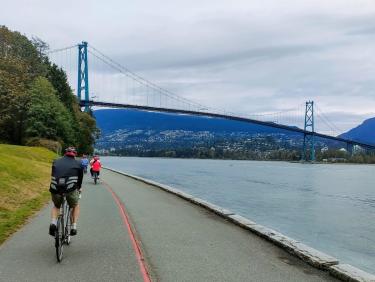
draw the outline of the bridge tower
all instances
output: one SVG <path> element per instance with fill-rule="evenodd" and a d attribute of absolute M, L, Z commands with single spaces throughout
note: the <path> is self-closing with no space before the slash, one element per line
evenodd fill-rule
<path fill-rule="evenodd" d="M 354 152 L 354 147 L 353 143 L 347 142 L 347 153 L 348 153 L 350 157 L 352 157 Z"/>
<path fill-rule="evenodd" d="M 307 153 L 309 147 L 310 151 L 310 161 L 315 161 L 315 155 L 314 124 L 314 102 L 312 101 L 308 101 L 306 102 L 305 115 L 304 130 L 305 130 L 303 143 L 302 160 L 307 162 L 308 158 Z M 311 133 L 306 133 L 306 131 L 311 131 Z"/>
<path fill-rule="evenodd" d="M 87 48 L 88 44 L 87 42 L 83 42 L 80 44 L 78 44 L 78 82 L 77 95 L 79 102 L 81 106 L 83 105 L 85 109 L 84 108 L 85 112 L 89 112 L 89 91 L 88 70 L 88 53 Z M 82 91 L 84 91 L 84 100 L 82 100 Z"/>

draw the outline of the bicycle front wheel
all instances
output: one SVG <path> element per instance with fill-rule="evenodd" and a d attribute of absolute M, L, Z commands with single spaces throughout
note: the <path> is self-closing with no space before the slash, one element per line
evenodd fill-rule
<path fill-rule="evenodd" d="M 64 230 L 63 221 L 61 216 L 59 216 L 57 223 L 57 228 L 55 236 L 55 244 L 57 261 L 60 262 L 62 261 L 63 255 L 63 241 L 64 233 L 63 235 Z"/>

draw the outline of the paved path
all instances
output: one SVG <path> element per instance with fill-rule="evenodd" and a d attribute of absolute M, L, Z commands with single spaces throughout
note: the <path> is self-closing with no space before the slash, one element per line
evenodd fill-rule
<path fill-rule="evenodd" d="M 72 238 L 72 244 L 64 249 L 64 257 L 61 264 L 56 263 L 54 240 L 48 233 L 50 206 L 44 210 L 28 224 L 0 247 L 0 281 L 4 282 L 23 281 L 132 281 L 143 281 L 139 269 L 129 236 L 122 223 L 118 208 L 111 195 L 102 185 L 94 186 L 91 180 L 86 179 L 81 201 L 81 216 L 78 227 L 78 235 Z"/>
<path fill-rule="evenodd" d="M 27 225 L 17 233 L 0 248 L 0 281 L 142 281 L 142 277 L 131 240 L 110 190 L 113 190 L 124 204 L 142 249 L 153 281 L 337 281 L 327 274 L 311 267 L 280 249 L 252 234 L 199 207 L 149 185 L 109 171 L 103 171 L 102 183 L 96 186 L 86 181 L 82 202 L 82 213 L 79 225 L 79 235 L 73 239 L 72 245 L 66 249 L 62 264 L 56 263 L 52 239 L 47 235 L 49 210 L 45 209 Z"/>

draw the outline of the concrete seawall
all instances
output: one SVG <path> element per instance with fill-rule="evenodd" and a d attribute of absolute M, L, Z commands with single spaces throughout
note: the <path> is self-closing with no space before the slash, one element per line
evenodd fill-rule
<path fill-rule="evenodd" d="M 297 240 L 295 240 L 267 227 L 260 225 L 229 210 L 223 208 L 201 199 L 169 186 L 144 178 L 119 171 L 109 168 L 105 168 L 111 171 L 131 178 L 153 186 L 175 195 L 192 203 L 211 211 L 229 221 L 261 237 L 274 244 L 311 265 L 317 268 L 329 272 L 331 275 L 344 281 L 375 281 L 375 276 L 369 273 L 363 271 L 350 265 L 340 263 L 338 259 L 310 247 Z"/>

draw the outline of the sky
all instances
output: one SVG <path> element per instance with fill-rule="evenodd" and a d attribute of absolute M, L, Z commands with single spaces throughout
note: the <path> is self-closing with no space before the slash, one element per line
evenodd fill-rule
<path fill-rule="evenodd" d="M 311 99 L 332 123 L 343 132 L 357 125 L 367 118 L 375 116 L 375 0 L 295 0 L 252 0 L 238 1 L 211 0 L 137 1 L 121 0 L 93 1 L 1 0 L 0 23 L 29 37 L 36 36 L 47 42 L 52 49 L 69 46 L 85 40 L 118 62 L 146 78 L 184 97 L 206 105 L 244 114 L 267 113 L 289 110 L 299 106 Z"/>

